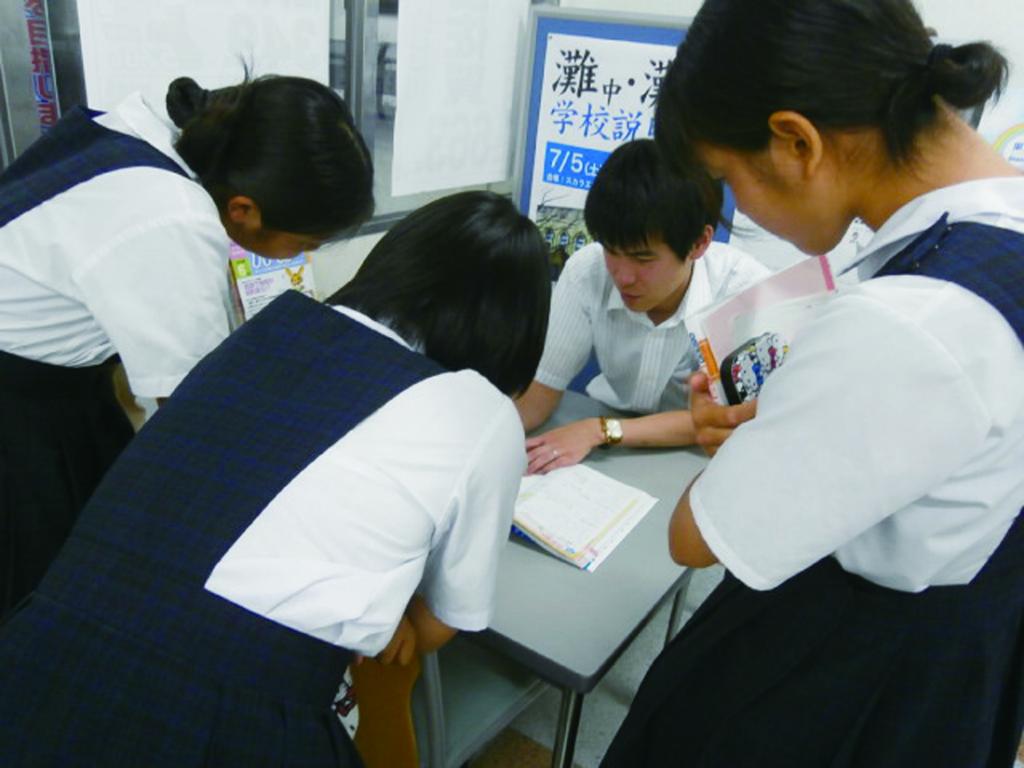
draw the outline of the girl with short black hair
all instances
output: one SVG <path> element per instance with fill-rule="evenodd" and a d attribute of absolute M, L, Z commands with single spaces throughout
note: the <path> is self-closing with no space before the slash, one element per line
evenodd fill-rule
<path fill-rule="evenodd" d="M 516 396 L 527 388 L 536 370 L 548 321 L 550 283 L 538 273 L 539 257 L 547 253 L 534 223 L 521 214 L 507 197 L 487 192 L 472 191 L 446 196 L 417 210 L 390 229 L 370 253 L 353 279 L 327 300 L 328 304 L 343 304 L 383 322 L 431 359 L 452 370 L 471 368 L 478 371 L 503 393 Z"/>
<path fill-rule="evenodd" d="M 1006 78 L 1006 61 L 989 44 L 935 45 L 910 0 L 706 0 L 663 82 L 657 116 L 657 142 L 679 168 L 702 168 L 731 185 L 740 210 L 810 254 L 832 249 L 856 216 L 876 232 L 846 270 L 848 282 L 793 341 L 787 362 L 766 381 L 757 403 L 723 408 L 710 402 L 704 377 L 697 377 L 692 407 L 699 440 L 715 456 L 678 502 L 670 527 L 669 548 L 676 561 L 696 568 L 723 562 L 726 578 L 651 667 L 603 765 L 784 766 L 1013 766 L 1024 722 L 1024 472 L 1024 178 L 964 122 L 956 111 L 982 105 Z"/>
<path fill-rule="evenodd" d="M 435 650 L 459 630 L 482 630 L 490 621 L 499 555 L 506 542 L 525 458 L 522 426 L 509 396 L 529 383 L 542 350 L 549 296 L 546 248 L 536 227 L 508 200 L 486 192 L 467 192 L 431 204 L 411 214 L 378 243 L 353 280 L 324 306 L 293 290 L 276 299 L 199 363 L 113 465 L 38 589 L 0 627 L 0 763 L 6 767 L 39 765 L 222 766 L 282 765 L 359 766 L 359 758 L 331 705 L 347 665 L 356 653 L 406 663 L 414 653 Z"/>

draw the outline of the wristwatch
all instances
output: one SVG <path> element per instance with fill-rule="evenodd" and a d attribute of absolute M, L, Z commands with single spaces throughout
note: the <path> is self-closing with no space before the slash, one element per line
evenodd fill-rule
<path fill-rule="evenodd" d="M 604 438 L 603 446 L 610 446 L 620 443 L 623 437 L 623 433 L 621 423 L 618 419 L 601 416 L 599 419 L 601 428 Z"/>

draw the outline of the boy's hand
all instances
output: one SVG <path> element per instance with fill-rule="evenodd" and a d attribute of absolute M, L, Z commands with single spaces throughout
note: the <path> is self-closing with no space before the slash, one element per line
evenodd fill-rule
<path fill-rule="evenodd" d="M 413 658 L 416 651 L 416 634 L 408 618 L 404 614 L 391 640 L 382 652 L 376 656 L 376 660 L 382 664 L 388 664 L 397 663 L 402 666 L 408 665 Z"/>
<path fill-rule="evenodd" d="M 604 439 L 599 420 L 595 418 L 588 418 L 556 428 L 537 436 L 528 438 L 526 442 L 527 457 L 528 461 L 527 474 L 544 474 L 558 468 L 574 465 L 582 461 L 594 447 L 602 444 Z"/>
<path fill-rule="evenodd" d="M 723 406 L 716 403 L 711 396 L 708 377 L 702 373 L 697 373 L 690 377 L 690 408 L 696 434 L 696 442 L 709 456 L 713 456 L 737 426 L 753 418 L 756 414 L 757 401 L 753 400 L 735 406 Z"/>

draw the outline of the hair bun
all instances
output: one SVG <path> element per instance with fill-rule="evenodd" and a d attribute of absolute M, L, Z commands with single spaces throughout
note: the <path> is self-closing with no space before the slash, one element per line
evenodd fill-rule
<path fill-rule="evenodd" d="M 949 57 L 955 50 L 954 46 L 944 43 L 940 43 L 933 46 L 927 58 L 926 66 L 929 70 L 933 70 Z"/>
<path fill-rule="evenodd" d="M 928 90 L 941 97 L 954 107 L 961 109 L 971 108 L 983 104 L 994 94 L 999 94 L 1005 85 L 1008 72 L 1007 60 L 993 47 L 984 41 L 955 46 L 939 44 L 932 48 L 927 61 Z"/>
<path fill-rule="evenodd" d="M 191 77 L 179 77 L 170 83 L 166 96 L 166 106 L 169 117 L 179 128 L 183 128 L 186 124 L 205 109 L 210 96 L 210 92 L 202 88 Z"/>

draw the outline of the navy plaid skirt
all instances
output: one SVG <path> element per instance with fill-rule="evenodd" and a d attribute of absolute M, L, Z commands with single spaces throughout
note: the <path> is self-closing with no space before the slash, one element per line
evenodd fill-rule
<path fill-rule="evenodd" d="M 917 595 L 885 589 L 843 571 L 836 561 L 829 557 L 770 592 L 753 591 L 729 575 L 652 665 L 602 765 L 606 767 L 689 766 L 704 768 L 915 768 L 922 765 L 955 768 L 1012 768 L 1024 719 L 1024 526 L 1019 516 L 992 558 L 969 585 L 931 588 Z"/>
<path fill-rule="evenodd" d="M 8 618 L 0 630 L 0 763 L 4 768 L 106 766 L 186 768 L 204 766 L 214 768 L 327 767 L 354 768 L 362 765 L 352 742 L 330 705 L 340 678 L 326 673 L 313 689 L 303 686 L 300 674 L 289 687 L 286 677 L 272 672 L 288 666 L 287 648 L 280 647 L 281 657 L 267 659 L 268 679 L 246 686 L 211 668 L 208 661 L 137 636 L 115 617 L 110 622 L 86 614 L 41 592 L 32 593 Z M 238 635 L 239 656 L 245 656 L 246 634 Z M 181 632 L 194 631 L 201 639 L 204 627 L 184 627 Z M 281 635 L 295 634 L 281 627 Z"/>
<path fill-rule="evenodd" d="M 78 515 L 103 476 L 133 435 L 132 427 L 116 399 L 111 378 L 111 364 L 82 368 L 67 368 L 40 363 L 0 352 L 0 616 L 12 608 L 19 600 L 35 588 L 66 539 Z"/>

